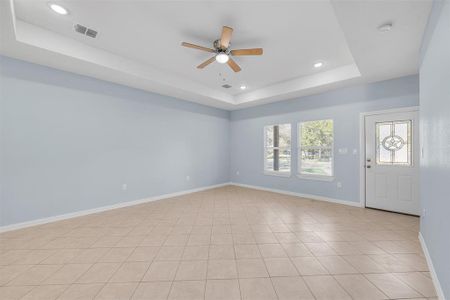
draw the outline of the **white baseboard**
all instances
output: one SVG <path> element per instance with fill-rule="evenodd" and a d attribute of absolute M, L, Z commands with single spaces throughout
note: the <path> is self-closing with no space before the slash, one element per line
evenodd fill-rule
<path fill-rule="evenodd" d="M 283 194 L 305 198 L 322 201 L 346 205 L 358 207 L 362 207 L 360 202 L 356 202 L 348 201 L 337 199 L 321 196 L 316 195 L 306 194 L 294 192 L 277 189 L 275 189 L 259 186 L 243 184 L 239 183 L 231 182 L 230 184 L 232 185 L 249 188 L 265 191 L 275 192 L 276 193 Z"/>
<path fill-rule="evenodd" d="M 360 207 L 360 203 L 330 198 L 321 196 L 298 193 L 282 190 L 263 187 L 259 186 L 249 185 L 231 182 L 228 182 L 220 184 L 191 189 L 173 193 L 160 195 L 152 197 L 125 202 L 123 202 L 111 205 L 85 210 L 39 219 L 3 226 L 0 227 L 0 233 L 24 228 L 73 218 L 110 210 L 125 207 L 131 206 L 154 201 L 178 196 L 192 193 L 215 188 L 230 185 L 232 185 L 249 188 L 267 191 L 310 199 L 323 201 L 352 206 Z"/>
<path fill-rule="evenodd" d="M 220 184 L 207 186 L 181 191 L 173 193 L 165 194 L 147 198 L 124 202 L 106 206 L 85 210 L 49 217 L 3 226 L 0 227 L 0 233 L 24 228 L 53 222 L 87 215 L 102 212 L 119 208 L 131 206 L 154 201 L 178 196 L 192 193 L 225 186 L 230 185 L 231 184 L 228 182 Z"/>
<path fill-rule="evenodd" d="M 439 300 L 445 300 L 444 294 L 438 278 L 433 265 L 426 243 L 420 231 L 418 236 L 424 255 L 425 255 L 427 264 L 430 271 L 431 276 L 436 292 L 437 296 Z"/>

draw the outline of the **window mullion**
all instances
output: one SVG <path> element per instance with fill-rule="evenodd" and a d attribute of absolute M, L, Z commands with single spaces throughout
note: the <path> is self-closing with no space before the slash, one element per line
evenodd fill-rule
<path fill-rule="evenodd" d="M 273 157 L 274 155 L 273 163 L 273 167 L 274 171 L 279 171 L 279 130 L 279 126 L 277 125 L 275 125 L 273 129 L 274 137 L 274 143 L 273 141 L 274 148 L 274 152 Z"/>

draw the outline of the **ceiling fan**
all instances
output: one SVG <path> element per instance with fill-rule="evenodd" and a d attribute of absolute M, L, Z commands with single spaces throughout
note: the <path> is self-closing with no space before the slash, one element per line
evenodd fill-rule
<path fill-rule="evenodd" d="M 208 65 L 215 61 L 222 64 L 227 63 L 234 72 L 242 71 L 240 67 L 231 57 L 232 56 L 257 55 L 263 55 L 263 48 L 241 49 L 230 50 L 230 42 L 233 30 L 233 28 L 227 26 L 223 26 L 221 37 L 213 42 L 213 48 L 209 48 L 189 43 L 184 42 L 183 41 L 181 45 L 185 47 L 196 49 L 207 52 L 214 53 L 216 54 L 209 59 L 197 66 L 197 68 L 202 69 Z"/>

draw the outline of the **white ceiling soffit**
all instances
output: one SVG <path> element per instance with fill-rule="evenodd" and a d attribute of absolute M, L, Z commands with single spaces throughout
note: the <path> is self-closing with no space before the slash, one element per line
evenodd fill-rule
<path fill-rule="evenodd" d="M 352 84 L 378 81 L 417 73 L 421 41 L 431 7 L 431 0 L 411 1 L 392 0 L 370 1 L 233 1 L 227 2 L 205 1 L 182 1 L 92 0 L 88 1 L 60 0 L 52 1 L 69 9 L 69 15 L 59 16 L 49 9 L 48 0 L 0 0 L 1 26 L 0 54 L 84 75 L 215 107 L 231 110 L 317 93 Z M 232 48 L 263 47 L 264 56 L 236 57 L 235 61 L 242 67 L 242 72 L 234 73 L 226 66 L 215 62 L 201 71 L 195 67 L 210 57 L 209 53 L 181 47 L 180 43 L 184 41 L 210 47 L 213 40 L 218 38 L 223 25 L 233 26 Z M 99 31 L 95 40 L 73 31 L 74 24 L 81 24 Z M 383 23 L 393 23 L 393 28 L 388 33 L 376 30 Z M 317 70 L 312 66 L 319 61 L 325 64 Z M 232 88 L 224 89 L 222 84 L 230 84 Z M 247 86 L 247 90 L 240 90 L 241 85 Z"/>

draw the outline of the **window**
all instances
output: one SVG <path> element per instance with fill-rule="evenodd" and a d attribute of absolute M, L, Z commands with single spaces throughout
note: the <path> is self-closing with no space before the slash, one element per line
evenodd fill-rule
<path fill-rule="evenodd" d="M 376 163 L 379 165 L 396 165 L 411 166 L 412 162 L 412 155 L 411 147 L 412 149 L 411 136 L 411 120 L 407 120 L 405 121 L 383 122 L 376 123 Z"/>
<path fill-rule="evenodd" d="M 298 158 L 298 171 L 301 177 L 310 177 L 317 178 L 332 179 L 333 173 L 333 120 L 317 120 L 315 121 L 311 121 L 299 123 Z"/>
<path fill-rule="evenodd" d="M 270 174 L 289 176 L 291 167 L 291 124 L 280 124 L 276 125 L 265 126 L 264 131 L 264 169 L 265 173 Z"/>

